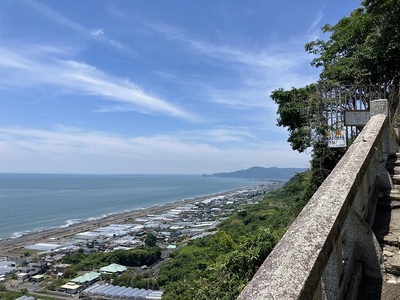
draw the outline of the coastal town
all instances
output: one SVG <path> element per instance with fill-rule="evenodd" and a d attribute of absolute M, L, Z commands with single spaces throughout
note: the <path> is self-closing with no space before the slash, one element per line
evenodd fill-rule
<path fill-rule="evenodd" d="M 163 291 L 142 288 L 113 285 L 111 278 L 127 272 L 134 274 L 146 273 L 150 276 L 156 276 L 161 264 L 167 260 L 172 252 L 189 241 L 216 233 L 218 225 L 232 213 L 241 209 L 241 205 L 258 203 L 268 191 L 281 187 L 284 181 L 276 180 L 268 180 L 264 184 L 213 195 L 195 198 L 161 206 L 112 216 L 102 219 L 72 225 L 66 228 L 61 228 L 35 233 L 18 238 L 0 240 L 0 291 L 22 291 L 30 296 L 20 296 L 19 300 L 48 298 L 52 299 L 69 299 L 73 298 L 94 299 L 161 299 Z M 76 277 L 66 281 L 60 281 L 64 276 L 69 264 L 62 262 L 65 256 L 75 252 L 80 252 L 85 254 L 133 249 L 145 245 L 147 237 L 154 237 L 154 242 L 161 250 L 161 257 L 151 265 L 144 264 L 137 267 L 132 267 L 114 263 L 104 266 L 93 265 L 91 270 L 80 270 Z M 54 284 L 55 282 L 65 282 L 61 285 Z"/>

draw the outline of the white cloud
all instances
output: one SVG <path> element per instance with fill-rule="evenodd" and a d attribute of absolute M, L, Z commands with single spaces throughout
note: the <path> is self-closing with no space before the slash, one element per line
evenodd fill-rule
<path fill-rule="evenodd" d="M 217 45 L 204 40 L 199 40 L 189 36 L 182 29 L 160 23 L 152 22 L 146 22 L 147 26 L 155 32 L 161 33 L 165 38 L 179 42 L 199 54 L 221 61 L 228 61 L 235 64 L 242 64 L 260 69 L 264 68 L 286 70 L 300 65 L 309 59 L 304 52 L 295 54 L 288 49 L 276 48 L 274 46 L 270 46 L 264 50 L 258 50 L 254 52 L 247 50 L 233 47 L 229 45 Z"/>
<path fill-rule="evenodd" d="M 101 28 L 97 29 L 94 29 L 90 31 L 90 34 L 94 37 L 98 37 L 104 35 L 104 33 L 103 29 L 99 29 Z"/>
<path fill-rule="evenodd" d="M 252 110 L 256 109 L 271 114 L 271 108 L 274 112 L 276 107 L 269 98 L 272 91 L 278 88 L 291 89 L 289 88 L 304 86 L 318 79 L 318 70 L 310 66 L 311 57 L 304 50 L 303 41 L 293 40 L 279 44 L 270 44 L 263 47 L 256 47 L 243 43 L 247 48 L 236 47 L 226 44 L 217 44 L 204 40 L 197 39 L 183 29 L 158 22 L 148 22 L 144 22 L 150 29 L 166 38 L 191 51 L 201 59 L 205 57 L 207 63 L 211 60 L 217 63 L 218 67 L 230 73 L 229 77 L 231 81 L 225 84 L 223 80 L 200 80 L 196 78 L 192 81 L 196 90 L 205 95 L 204 99 L 210 102 L 236 110 Z M 313 26 L 317 26 L 323 16 L 320 10 Z M 186 84 L 190 78 L 185 77 Z"/>
<path fill-rule="evenodd" d="M 116 40 L 109 40 L 109 43 L 112 45 L 116 48 L 123 51 L 128 47 L 125 46 L 120 42 Z"/>
<path fill-rule="evenodd" d="M 88 32 L 84 27 L 77 23 L 67 18 L 56 11 L 44 5 L 39 2 L 34 0 L 29 0 L 31 1 L 25 1 L 25 3 L 33 8 L 43 15 L 52 20 L 52 21 L 68 28 L 75 31 L 86 34 Z"/>
<path fill-rule="evenodd" d="M 286 143 L 276 144 L 261 143 L 256 147 L 237 146 L 219 147 L 203 142 L 188 140 L 184 137 L 170 136 L 169 135 L 129 137 L 103 132 L 97 132 L 65 127 L 59 127 L 54 130 L 42 130 L 17 127 L 12 128 L 0 128 L 0 172 L 59 172 L 102 173 L 208 173 L 239 170 L 243 165 L 254 166 L 287 166 L 308 167 L 309 156 L 295 154 Z M 204 134 L 226 137 L 227 131 L 218 130 L 213 133 L 209 132 Z M 19 164 L 14 164 L 17 159 Z"/>
<path fill-rule="evenodd" d="M 66 88 L 73 93 L 83 93 L 97 96 L 107 101 L 117 102 L 119 109 L 126 106 L 126 110 L 135 110 L 150 113 L 164 114 L 172 116 L 194 120 L 194 116 L 158 97 L 144 91 L 136 84 L 126 79 L 117 78 L 103 72 L 94 67 L 81 62 L 39 56 L 31 57 L 15 50 L 4 49 L 0 48 L 0 86 L 7 86 L 22 87 L 38 85 L 54 85 L 59 87 Z"/>
<path fill-rule="evenodd" d="M 320 10 L 319 9 L 314 20 L 310 27 L 309 27 L 307 31 L 309 35 L 308 38 L 308 40 L 315 40 L 319 38 L 321 33 L 320 28 L 320 23 L 324 17 L 323 9 Z"/>
<path fill-rule="evenodd" d="M 316 30 L 316 29 L 319 30 L 319 27 L 318 27 L 321 21 L 324 17 L 323 9 L 322 9 L 318 11 L 314 20 L 310 27 L 308 28 L 308 32 L 312 32 Z"/>
<path fill-rule="evenodd" d="M 112 47 L 116 50 L 121 53 L 125 53 L 131 55 L 135 52 L 129 47 L 121 42 L 107 36 L 102 28 L 94 29 L 90 30 L 84 26 L 68 18 L 56 11 L 34 0 L 30 1 L 26 1 L 26 4 L 30 6 L 40 13 L 48 18 L 54 22 L 69 29 L 84 35 L 88 35 L 96 40 L 104 43 Z"/>
<path fill-rule="evenodd" d="M 261 142 L 258 139 L 248 128 L 236 126 L 218 126 L 218 127 L 201 130 L 195 130 L 188 132 L 181 132 L 178 136 L 175 132 L 175 136 L 177 136 L 181 139 L 187 141 L 194 141 L 197 143 L 201 142 L 206 143 L 211 143 L 216 146 L 225 145 L 231 145 L 232 142 L 237 144 L 245 142 L 246 146 L 250 148 L 255 142 L 257 143 Z"/>
<path fill-rule="evenodd" d="M 100 41 L 111 46 L 116 50 L 121 53 L 126 53 L 132 55 L 135 53 L 130 47 L 117 40 L 111 38 L 105 33 L 103 29 L 92 29 L 94 30 L 90 30 L 90 34 L 95 40 Z"/>
<path fill-rule="evenodd" d="M 210 123 L 202 122 L 203 129 L 175 132 L 165 135 L 138 136 L 132 137 L 102 132 L 60 127 L 55 130 L 41 130 L 26 128 L 0 128 L 0 172 L 72 172 L 105 173 L 207 173 L 238 170 L 244 166 L 307 166 L 309 158 L 292 151 L 285 139 L 284 129 L 276 127 L 276 105 L 268 99 L 271 91 L 279 87 L 302 86 L 312 81 L 312 76 L 305 76 L 303 68 L 309 59 L 302 46 L 289 42 L 285 45 L 270 45 L 253 47 L 247 43 L 231 45 L 214 43 L 208 40 L 197 39 L 185 30 L 157 23 L 147 24 L 157 33 L 152 45 L 158 45 L 160 38 L 166 38 L 191 55 L 195 55 L 196 62 L 201 62 L 206 72 L 202 73 L 202 68 L 190 70 L 191 62 L 185 57 L 179 58 L 184 68 L 171 70 L 169 63 L 149 64 L 158 69 L 147 83 L 161 94 L 180 102 L 208 119 Z M 92 108 L 97 112 L 136 111 L 144 113 L 174 116 L 191 121 L 198 121 L 199 117 L 169 102 L 165 98 L 127 79 L 118 77 L 86 63 L 75 59 L 68 52 L 77 50 L 49 45 L 8 46 L 4 43 L 0 48 L 0 88 L 8 87 L 17 88 L 54 86 L 70 93 L 82 95 L 93 95 L 104 100 L 104 105 Z M 66 18 L 45 6 L 33 1 L 33 6 L 38 5 L 36 9 L 52 20 L 93 40 L 109 45 L 117 51 L 133 53 L 129 47 L 108 35 L 108 29 L 102 25 L 89 29 Z M 215 126 L 215 124 L 238 124 L 235 126 Z M 159 78 L 169 82 L 167 86 L 160 83 Z M 133 36 L 124 34 L 127 40 L 133 40 Z M 256 124 L 251 130 L 244 126 Z M 175 54 L 173 50 L 162 55 Z M 226 73 L 226 80 L 219 76 Z M 14 158 L 18 158 L 18 164 L 14 164 Z M 150 61 L 153 57 L 145 57 Z"/>

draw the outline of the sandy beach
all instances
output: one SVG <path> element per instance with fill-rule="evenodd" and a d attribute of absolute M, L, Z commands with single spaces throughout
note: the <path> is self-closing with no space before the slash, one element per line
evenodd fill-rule
<path fill-rule="evenodd" d="M 46 242 L 50 239 L 61 239 L 82 232 L 92 230 L 99 227 L 115 224 L 123 223 L 131 219 L 142 217 L 152 214 L 159 214 L 182 205 L 203 201 L 219 196 L 223 196 L 235 191 L 228 191 L 226 192 L 193 198 L 142 209 L 129 211 L 124 213 L 110 215 L 104 218 L 72 224 L 67 227 L 55 228 L 34 232 L 15 238 L 9 238 L 0 240 L 0 257 L 17 257 L 16 250 L 30 244 Z"/>

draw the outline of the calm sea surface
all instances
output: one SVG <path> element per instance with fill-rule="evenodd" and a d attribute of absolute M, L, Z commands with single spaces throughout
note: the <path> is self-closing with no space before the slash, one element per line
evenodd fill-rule
<path fill-rule="evenodd" d="M 259 185 L 261 182 L 242 179 L 207 177 L 202 177 L 198 175 L 82 175 L 26 174 L 0 174 L 0 238 L 14 237 L 30 231 L 41 230 L 53 227 L 65 226 L 72 223 L 135 209 L 145 208 L 156 205 L 235 189 L 247 186 Z"/>

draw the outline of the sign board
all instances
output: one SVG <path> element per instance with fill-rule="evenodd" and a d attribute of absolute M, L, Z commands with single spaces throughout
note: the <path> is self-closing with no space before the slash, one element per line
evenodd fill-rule
<path fill-rule="evenodd" d="M 344 121 L 346 126 L 362 126 L 366 125 L 370 118 L 370 111 L 368 110 L 346 110 L 344 115 L 345 117 Z"/>
<path fill-rule="evenodd" d="M 337 129 L 335 130 L 331 130 L 326 132 L 325 134 L 325 138 L 328 143 L 328 147 L 333 148 L 338 148 L 345 147 L 347 146 L 346 139 L 345 129 Z"/>

